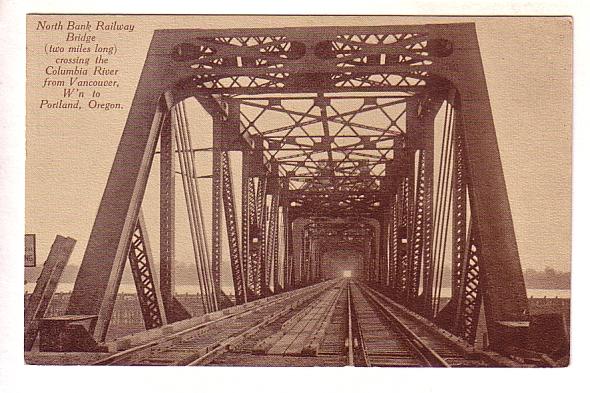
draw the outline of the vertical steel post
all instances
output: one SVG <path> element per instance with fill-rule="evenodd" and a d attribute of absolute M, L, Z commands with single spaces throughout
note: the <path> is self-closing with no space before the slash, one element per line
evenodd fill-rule
<path fill-rule="evenodd" d="M 422 311 L 427 316 L 431 316 L 433 293 L 433 284 L 434 274 L 432 253 L 433 231 L 433 178 L 434 166 L 433 143 L 433 123 L 432 127 L 425 129 L 426 133 L 423 144 L 424 158 L 423 156 L 424 164 L 424 213 L 423 222 L 424 228 L 422 274 L 423 289 L 422 290 Z"/>
<path fill-rule="evenodd" d="M 419 157 L 417 165 L 418 169 L 417 187 L 416 194 L 416 200 L 413 213 L 413 227 L 411 235 L 410 248 L 409 295 L 410 302 L 415 305 L 418 297 L 420 283 L 424 241 L 424 237 L 425 221 L 424 223 L 425 211 L 426 185 L 425 160 L 424 150 L 419 150 Z"/>
<path fill-rule="evenodd" d="M 265 174 L 260 176 L 258 181 L 257 198 L 257 213 L 258 218 L 257 222 L 259 231 L 259 251 L 258 260 L 259 276 L 258 280 L 260 284 L 260 292 L 261 296 L 269 296 L 269 288 L 268 284 L 269 266 L 266 265 L 267 241 L 267 185 L 267 175 Z"/>
<path fill-rule="evenodd" d="M 387 251 L 388 243 L 388 228 L 390 219 L 387 215 L 388 207 L 382 207 L 382 216 L 379 221 L 380 223 L 380 240 L 379 244 L 380 248 L 379 269 L 379 276 L 378 283 L 379 287 L 383 288 L 387 286 L 388 272 L 388 255 Z"/>
<path fill-rule="evenodd" d="M 216 134 L 223 131 L 216 128 L 216 120 L 214 120 L 214 128 L 212 160 L 212 247 L 211 272 L 213 281 L 214 289 L 219 295 L 221 291 L 220 275 L 222 252 L 222 241 L 221 237 L 222 213 L 222 155 L 221 148 L 217 142 Z"/>
<path fill-rule="evenodd" d="M 240 253 L 239 235 L 237 228 L 237 221 L 235 209 L 235 201 L 234 197 L 232 175 L 228 151 L 221 152 L 222 188 L 223 203 L 225 215 L 226 229 L 227 234 L 233 282 L 236 300 L 236 304 L 244 304 L 247 300 L 247 295 L 244 283 L 244 278 Z M 219 285 L 217 293 L 221 293 L 221 289 Z"/>
<path fill-rule="evenodd" d="M 452 204 L 453 221 L 452 222 L 453 245 L 452 262 L 452 298 L 455 304 L 458 302 L 461 295 L 461 285 L 463 278 L 465 259 L 465 255 L 469 240 L 467 233 L 467 183 L 464 178 L 465 176 L 463 153 L 463 139 L 458 129 L 454 133 L 453 147 L 454 151 L 453 175 Z"/>
<path fill-rule="evenodd" d="M 269 224 L 268 248 L 267 259 L 267 265 L 269 269 L 272 267 L 272 272 L 273 292 L 277 292 L 278 286 L 278 279 L 279 275 L 278 268 L 278 249 L 279 215 L 280 190 L 277 186 L 272 195 Z"/>
<path fill-rule="evenodd" d="M 249 230 L 249 244 L 248 248 L 250 253 L 249 258 L 250 265 L 248 268 L 249 280 L 252 286 L 252 290 L 256 297 L 261 296 L 260 284 L 260 236 L 258 222 L 258 212 L 255 185 L 255 181 L 253 177 L 249 177 L 248 180 L 247 186 L 248 200 L 247 198 L 249 218 L 248 216 Z"/>
<path fill-rule="evenodd" d="M 293 285 L 292 278 L 293 280 L 293 273 L 292 238 L 292 230 L 291 226 L 288 201 L 287 200 L 283 205 L 284 244 L 285 242 L 284 251 L 284 281 L 283 285 L 286 290 L 290 290 Z"/>
<path fill-rule="evenodd" d="M 245 282 L 245 288 L 246 292 L 253 293 L 253 284 L 251 266 L 250 241 L 250 208 L 251 210 L 250 201 L 249 188 L 250 180 L 250 167 L 251 163 L 250 152 L 244 149 L 242 152 L 242 163 L 241 200 L 241 238 L 242 256 L 243 274 Z"/>
<path fill-rule="evenodd" d="M 390 219 L 389 242 L 389 285 L 393 294 L 397 289 L 397 271 L 399 262 L 398 247 L 398 239 L 399 225 L 397 197 L 394 189 L 392 193 L 390 201 Z"/>
<path fill-rule="evenodd" d="M 405 304 L 405 295 L 407 287 L 407 264 L 408 260 L 407 249 L 408 232 L 407 201 L 407 178 L 403 178 L 399 185 L 397 196 L 398 229 L 397 234 L 397 250 L 396 273 L 395 295 L 397 300 Z"/>
<path fill-rule="evenodd" d="M 301 273 L 299 285 L 303 286 L 308 285 L 309 281 L 309 264 L 311 248 L 310 229 L 304 229 L 303 237 L 302 258 L 301 269 Z"/>
<path fill-rule="evenodd" d="M 160 287 L 163 305 L 167 317 L 171 319 L 173 312 L 173 301 L 175 288 L 174 269 L 175 247 L 175 142 L 169 113 L 160 132 L 160 269 Z"/>

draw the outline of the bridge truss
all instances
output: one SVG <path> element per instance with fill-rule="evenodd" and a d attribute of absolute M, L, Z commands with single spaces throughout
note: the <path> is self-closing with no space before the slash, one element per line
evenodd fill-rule
<path fill-rule="evenodd" d="M 188 314 L 174 297 L 175 180 L 179 171 L 184 191 L 203 307 L 209 313 L 232 303 L 221 287 L 222 233 L 226 233 L 236 304 L 240 304 L 288 290 L 313 284 L 326 278 L 322 263 L 325 250 L 341 247 L 363 252 L 361 278 L 375 289 L 473 344 L 483 303 L 490 346 L 496 350 L 516 345 L 526 332 L 528 305 L 478 43 L 474 24 L 447 24 L 443 25 L 209 30 L 158 30 L 154 34 L 67 311 L 69 315 L 93 315 L 98 320 L 91 335 L 99 342 L 105 339 L 124 266 L 130 259 L 147 328 L 187 318 Z M 211 246 L 207 241 L 205 221 L 185 105 L 188 98 L 197 100 L 213 119 L 213 138 Z M 159 285 L 154 285 L 152 270 L 141 269 L 154 256 L 146 254 L 140 209 L 158 142 L 160 147 L 160 226 Z M 234 184 L 230 151 L 242 154 L 241 190 Z M 448 297 L 441 292 L 448 280 L 452 289 Z"/>

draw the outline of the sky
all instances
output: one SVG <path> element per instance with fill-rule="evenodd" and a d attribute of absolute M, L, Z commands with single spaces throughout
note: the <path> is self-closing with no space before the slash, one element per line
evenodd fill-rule
<path fill-rule="evenodd" d="M 127 34 L 103 33 L 103 41 L 116 44 L 118 52 L 110 61 L 120 70 L 120 88 L 104 94 L 105 100 L 111 99 L 128 106 L 132 99 L 153 30 L 157 28 L 209 28 L 332 25 L 385 25 L 475 21 L 513 217 L 516 235 L 523 268 L 569 270 L 571 228 L 571 134 L 572 86 L 571 23 L 567 18 L 479 18 L 317 17 L 165 17 L 144 16 L 140 17 L 118 17 L 117 21 L 135 24 L 135 32 Z M 42 87 L 49 58 L 44 52 L 46 43 L 62 40 L 63 32 L 36 32 L 34 28 L 39 17 L 30 16 L 28 26 L 27 100 L 25 218 L 25 233 L 36 233 L 38 264 L 43 261 L 56 234 L 73 237 L 78 241 L 69 264 L 80 264 L 126 118 L 126 110 L 101 111 L 81 110 L 76 113 L 42 110 L 38 108 L 39 99 L 48 94 Z M 158 213 L 157 176 L 151 176 L 144 202 L 144 211 L 155 255 L 158 251 L 157 241 Z M 210 146 L 210 120 L 195 103 L 193 111 L 194 130 L 193 140 L 202 147 Z M 188 231 L 178 231 L 177 243 L 182 243 L 177 258 L 189 262 L 192 257 Z M 182 191 L 177 188 L 177 227 L 186 227 Z M 203 154 L 199 174 L 209 174 L 209 154 Z M 202 195 L 210 195 L 210 180 L 200 181 Z M 234 169 L 240 167 L 239 157 L 233 156 Z M 77 16 L 80 22 L 94 19 L 87 16 Z M 156 159 L 151 173 L 159 173 Z M 42 17 L 49 20 L 60 17 Z M 227 278 L 227 265 L 223 274 Z"/>

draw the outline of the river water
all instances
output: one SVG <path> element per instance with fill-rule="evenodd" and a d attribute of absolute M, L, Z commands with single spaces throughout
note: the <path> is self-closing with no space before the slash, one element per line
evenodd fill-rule
<path fill-rule="evenodd" d="M 528 297 L 539 298 L 570 298 L 571 294 L 569 289 L 539 289 L 529 288 L 527 292 Z M 181 294 L 199 294 L 198 285 L 176 285 L 176 293 Z M 73 283 L 59 283 L 56 292 L 66 293 L 72 291 L 73 287 Z M 119 289 L 119 293 L 134 293 L 136 292 L 134 284 L 122 284 Z M 451 292 L 451 288 L 442 288 L 441 297 L 446 298 L 450 297 Z M 27 283 L 25 286 L 25 293 L 32 293 L 36 283 Z M 233 294 L 233 287 L 224 286 L 223 291 L 229 294 Z"/>

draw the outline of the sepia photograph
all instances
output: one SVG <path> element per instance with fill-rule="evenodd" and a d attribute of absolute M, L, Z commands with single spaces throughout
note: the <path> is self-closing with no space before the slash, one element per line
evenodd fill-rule
<path fill-rule="evenodd" d="M 31 365 L 66 365 L 316 367 L 562 368 L 570 363 L 570 306 L 573 32 L 572 17 L 229 16 L 184 15 L 28 14 L 27 19 L 24 308 L 24 363 Z"/>

